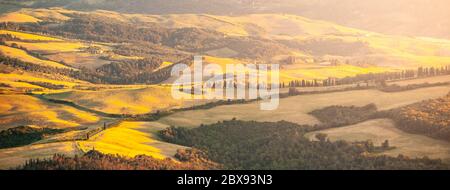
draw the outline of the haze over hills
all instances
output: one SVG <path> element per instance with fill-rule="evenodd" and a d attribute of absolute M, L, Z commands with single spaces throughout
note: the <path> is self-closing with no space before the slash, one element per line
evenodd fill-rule
<path fill-rule="evenodd" d="M 356 66 L 378 66 L 396 68 L 405 68 L 432 65 L 438 66 L 450 63 L 450 41 L 441 39 L 410 37 L 380 34 L 375 32 L 348 27 L 324 21 L 311 19 L 295 15 L 281 14 L 252 14 L 231 16 L 204 14 L 132 14 L 101 10 L 91 11 L 77 11 L 60 8 L 52 8 L 32 9 L 27 8 L 8 13 L 0 18 L 0 20 L 7 21 L 8 17 L 16 17 L 12 22 L 21 23 L 27 31 L 37 31 L 59 35 L 63 34 L 70 38 L 109 42 L 123 42 L 125 37 L 128 40 L 151 42 L 153 55 L 156 49 L 160 49 L 158 54 L 163 61 L 178 61 L 175 57 L 185 53 L 201 54 L 220 57 L 262 62 L 284 62 L 290 57 L 297 58 L 291 63 L 314 64 L 336 62 Z M 21 42 L 15 43 L 34 50 L 32 44 Z M 105 31 L 92 31 L 94 27 L 103 26 Z M 119 34 L 112 30 L 121 30 Z M 73 47 L 82 45 L 74 43 Z M 345 67 L 340 70 L 345 71 Z M 124 38 L 115 38 L 119 36 Z"/>
<path fill-rule="evenodd" d="M 394 1 L 386 0 L 367 0 L 363 1 L 355 0 L 244 0 L 230 0 L 226 1 L 216 0 L 139 0 L 135 1 L 121 0 L 57 0 L 53 1 L 41 0 L 23 0 L 19 1 L 12 1 L 16 4 L 22 2 L 21 6 L 30 7 L 38 7 L 42 8 L 56 6 L 61 6 L 72 9 L 87 10 L 102 9 L 130 13 L 163 14 L 204 14 L 227 15 L 237 15 L 257 13 L 275 13 L 292 14 L 314 19 L 326 20 L 347 26 L 378 32 L 397 35 L 404 35 L 425 36 L 443 38 L 450 38 L 450 13 L 448 9 L 450 2 L 443 0 L 398 0 Z M 12 2 L 7 0 L 3 0 L 3 2 Z"/>

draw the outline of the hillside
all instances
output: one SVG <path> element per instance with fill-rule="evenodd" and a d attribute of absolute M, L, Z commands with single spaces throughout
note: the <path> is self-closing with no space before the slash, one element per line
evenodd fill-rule
<path fill-rule="evenodd" d="M 50 24 L 20 24 L 22 30 L 38 31 L 55 35 L 61 35 L 71 38 L 76 38 L 89 40 L 115 42 L 124 41 L 145 41 L 154 44 L 161 44 L 170 51 L 179 50 L 191 53 L 200 53 L 218 57 L 228 57 L 242 59 L 256 59 L 265 62 L 282 62 L 291 57 L 296 58 L 294 63 L 305 64 L 313 64 L 336 62 L 340 64 L 348 64 L 360 66 L 368 65 L 395 68 L 414 67 L 426 65 L 444 65 L 450 63 L 450 41 L 441 39 L 398 36 L 389 35 L 346 27 L 324 21 L 308 19 L 300 16 L 281 14 L 255 14 L 236 16 L 221 16 L 205 14 L 174 14 L 162 15 L 128 14 L 106 11 L 80 12 L 57 8 L 50 9 L 23 9 L 14 13 L 26 15 L 41 20 L 62 23 L 63 26 L 49 28 Z M 115 39 L 108 30 L 121 30 L 122 26 L 128 28 L 128 31 L 122 31 L 117 35 L 122 36 L 121 40 Z M 103 33 L 90 34 L 93 23 L 104 27 Z M 38 44 L 30 44 L 19 42 L 18 44 L 35 51 Z M 61 52 L 77 44 L 61 45 Z M 80 33 L 87 33 L 82 30 L 89 30 L 88 35 L 82 36 L 76 36 Z M 132 30 L 141 35 L 129 35 Z M 78 31 L 72 31 L 75 25 Z M 141 36 L 149 36 L 145 40 Z M 105 23 L 105 19 L 109 20 L 109 23 Z M 114 26 L 109 24 L 115 22 Z M 174 52 L 170 54 L 178 54 Z"/>
<path fill-rule="evenodd" d="M 126 13 L 157 14 L 199 14 L 232 15 L 277 13 L 292 14 L 314 19 L 326 20 L 347 26 L 394 35 L 424 36 L 449 39 L 450 30 L 448 26 L 450 14 L 448 11 L 449 3 L 445 0 L 397 0 L 393 2 L 389 0 L 367 0 L 363 1 L 355 0 L 326 0 L 320 1 L 298 0 L 230 0 L 226 1 L 214 0 L 151 0 L 153 1 L 141 0 L 134 1 L 122 0 L 107 1 L 103 0 L 56 0 L 52 1 L 44 0 L 24 0 L 18 1 L 2 0 L 5 4 L 5 10 L 15 10 L 21 7 L 44 8 L 58 6 L 81 10 L 90 10 L 101 9 Z"/>

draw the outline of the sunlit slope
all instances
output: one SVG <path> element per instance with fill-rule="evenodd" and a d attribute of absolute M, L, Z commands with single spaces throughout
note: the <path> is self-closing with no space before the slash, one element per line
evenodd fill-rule
<path fill-rule="evenodd" d="M 66 128 L 75 127 L 83 125 L 94 124 L 100 121 L 101 118 L 88 112 L 78 110 L 71 107 L 47 102 L 36 97 L 25 95 L 0 95 L 0 131 L 12 127 L 16 127 L 22 125 L 35 125 L 40 127 L 61 128 Z"/>
<path fill-rule="evenodd" d="M 90 150 L 94 149 L 103 153 L 112 154 L 118 154 L 123 156 L 132 157 L 139 155 L 147 155 L 159 159 L 163 159 L 167 157 L 173 157 L 178 149 L 181 149 L 185 147 L 160 141 L 156 135 L 159 130 L 162 130 L 168 126 L 150 122 L 122 122 L 119 126 L 108 129 L 92 137 L 86 141 L 81 141 L 77 142 L 82 151 L 86 152 Z"/>
<path fill-rule="evenodd" d="M 171 94 L 171 86 L 149 86 L 144 88 L 126 88 L 114 90 L 86 91 L 73 91 L 46 95 L 48 98 L 59 99 L 70 101 L 82 106 L 107 113 L 126 114 L 141 114 L 163 110 L 177 108 L 187 106 L 191 106 L 195 103 L 201 103 L 205 100 L 199 100 L 195 102 L 188 100 L 184 101 L 174 99 Z"/>
<path fill-rule="evenodd" d="M 80 48 L 86 47 L 86 45 L 82 43 L 78 42 L 66 42 L 68 41 L 62 42 L 30 42 L 10 41 L 5 42 L 9 45 L 10 45 L 14 43 L 20 46 L 25 48 L 30 51 L 34 51 L 47 53 L 68 52 L 80 51 Z"/>
<path fill-rule="evenodd" d="M 33 23 L 40 22 L 41 20 L 27 14 L 25 14 L 18 12 L 14 12 L 12 13 L 8 13 L 0 15 L 0 22 L 8 22 L 25 23 Z"/>
<path fill-rule="evenodd" d="M 54 67 L 61 68 L 69 68 L 69 67 L 53 61 L 43 60 L 32 56 L 23 50 L 6 46 L 2 45 L 0 45 L 0 52 L 4 54 L 4 55 L 12 58 L 16 58 L 25 62 L 30 62 L 28 63 L 36 64 L 44 66 Z"/>
<path fill-rule="evenodd" d="M 79 85 L 91 85 L 90 83 L 83 81 L 78 80 L 65 76 L 54 74 L 48 74 L 36 73 L 20 71 L 13 71 L 15 72 L 4 73 L 0 73 L 0 83 L 2 83 L 10 86 L 10 88 L 17 89 L 29 90 L 36 89 L 42 89 L 39 91 L 46 92 L 54 92 L 55 90 L 45 88 L 44 86 L 40 86 L 32 83 L 47 83 L 55 85 L 59 85 L 63 86 L 67 88 L 72 88 Z"/>

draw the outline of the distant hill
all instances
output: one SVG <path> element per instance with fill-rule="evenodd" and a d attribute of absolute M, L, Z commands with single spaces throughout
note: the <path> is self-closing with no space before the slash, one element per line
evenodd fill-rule
<path fill-rule="evenodd" d="M 208 55 L 218 57 L 244 59 L 263 62 L 295 63 L 349 65 L 364 67 L 373 66 L 403 68 L 415 68 L 419 66 L 442 66 L 450 63 L 450 40 L 430 38 L 389 35 L 344 26 L 331 22 L 306 18 L 301 16 L 289 14 L 252 14 L 228 16 L 224 15 L 200 14 L 130 14 L 104 10 L 88 11 L 77 11 L 60 8 L 39 9 L 25 8 L 20 10 L 0 16 L 0 21 L 5 20 L 11 22 L 10 18 L 18 16 L 29 18 L 18 24 L 19 29 L 32 32 L 38 32 L 75 39 L 105 42 L 133 42 L 135 47 L 124 47 L 116 48 L 116 53 L 129 56 L 157 55 L 165 61 L 169 57 L 177 57 L 181 54 L 187 53 Z M 149 69 L 154 70 L 159 66 L 154 64 Z M 170 61 L 180 61 L 182 57 Z M 139 63 L 129 63 L 134 67 Z M 8 25 L 10 29 L 15 27 Z M 147 48 L 135 48 L 138 46 Z M 107 66 L 105 71 L 111 68 Z M 295 67 L 290 69 L 299 69 Z"/>
<path fill-rule="evenodd" d="M 28 7 L 41 8 L 57 6 L 61 6 L 67 8 L 81 10 L 89 10 L 100 9 L 130 13 L 163 14 L 183 14 L 187 13 L 198 14 L 231 15 L 258 13 L 278 13 L 293 14 L 310 18 L 330 21 L 347 26 L 390 34 L 424 36 L 443 38 L 450 38 L 450 12 L 448 9 L 450 2 L 446 0 L 398 0 L 394 1 L 388 0 L 323 0 L 319 1 L 301 0 L 229 0 L 225 1 L 221 0 L 135 0 L 133 1 L 125 0 L 22 0 L 16 1 L 6 0 L 0 2 L 7 2 L 17 4 Z"/>

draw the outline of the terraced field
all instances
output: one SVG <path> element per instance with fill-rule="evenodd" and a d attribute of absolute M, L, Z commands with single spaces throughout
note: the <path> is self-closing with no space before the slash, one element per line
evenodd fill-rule
<path fill-rule="evenodd" d="M 33 23 L 41 21 L 41 20 L 27 14 L 25 14 L 17 12 L 14 12 L 10 13 L 4 14 L 0 16 L 0 22 L 8 22 L 25 23 Z"/>
<path fill-rule="evenodd" d="M 71 42 L 67 41 L 59 42 L 29 42 L 11 41 L 7 41 L 6 44 L 11 45 L 14 43 L 18 45 L 19 46 L 26 48 L 27 50 L 42 53 L 49 53 L 70 52 L 75 52 L 80 51 L 81 47 L 82 48 L 88 47 L 84 44 L 79 42 Z"/>

